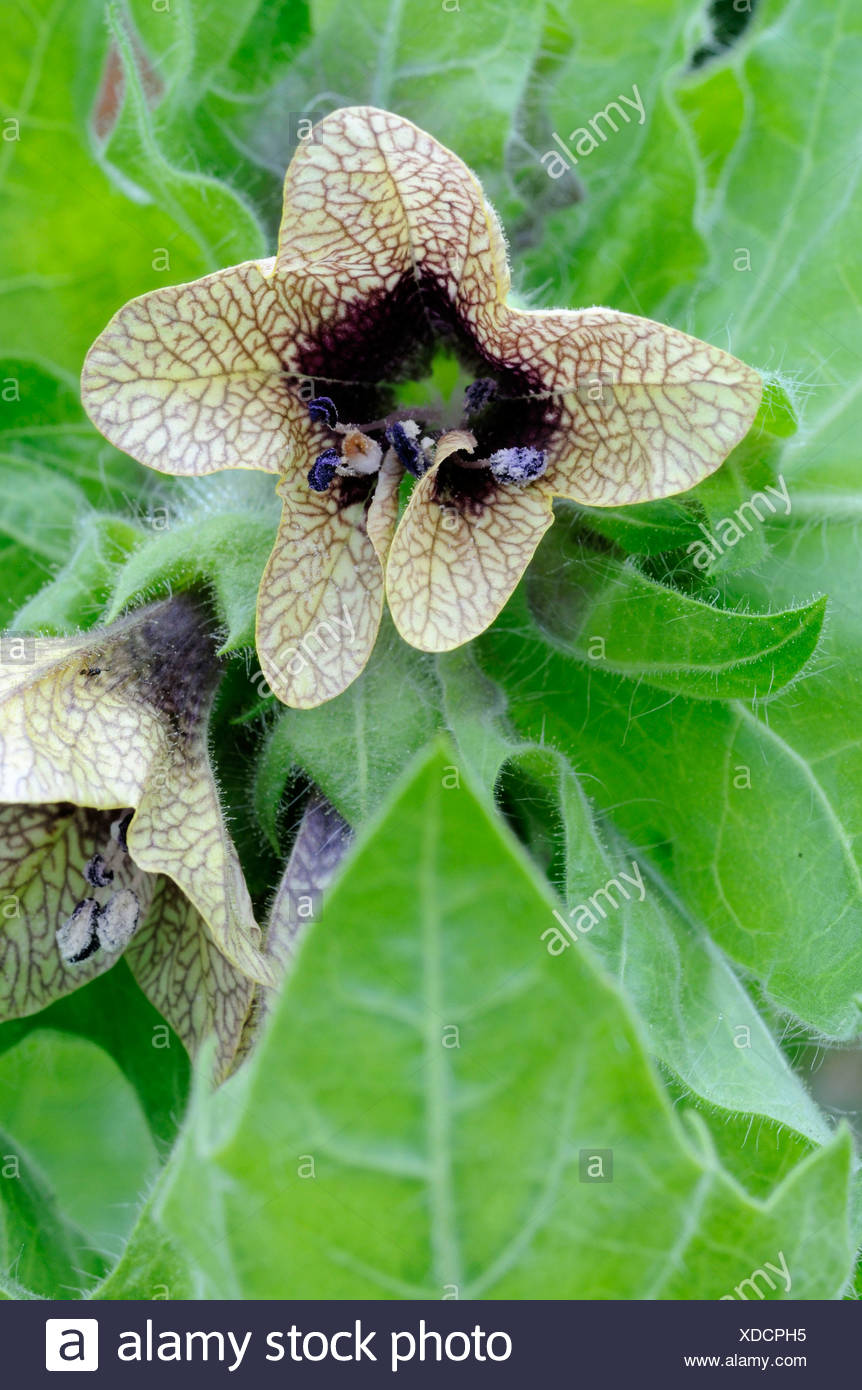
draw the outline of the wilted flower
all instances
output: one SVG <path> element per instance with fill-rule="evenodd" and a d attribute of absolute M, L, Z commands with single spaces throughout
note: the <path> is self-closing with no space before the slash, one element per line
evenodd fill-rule
<path fill-rule="evenodd" d="M 191 596 L 182 596 L 143 608 L 104 629 L 74 637 L 21 639 L 21 659 L 0 665 L 0 1018 L 28 1015 L 112 966 L 122 953 L 145 992 L 193 1053 L 212 1032 L 218 1037 L 217 1072 L 229 1070 L 249 1010 L 254 983 L 273 984 L 273 972 L 259 950 L 260 936 L 239 862 L 225 826 L 207 747 L 208 718 L 218 672 L 205 612 Z"/>
<path fill-rule="evenodd" d="M 458 158 L 408 121 L 373 108 L 348 108 L 326 117 L 300 147 L 287 172 L 278 254 L 135 299 L 118 313 L 91 349 L 83 375 L 84 404 L 108 439 L 156 470 L 199 475 L 225 468 L 260 469 L 278 475 L 284 516 L 259 592 L 257 646 L 265 677 L 283 701 L 296 706 L 316 705 L 342 691 L 364 667 L 378 631 L 384 593 L 401 636 L 423 651 L 451 650 L 481 632 L 501 610 L 551 521 L 554 496 L 597 507 L 635 503 L 684 491 L 715 470 L 752 423 L 761 394 L 760 377 L 725 352 L 649 320 L 606 309 L 523 311 L 506 305 L 510 279 L 501 228 L 476 179 Z M 428 373 L 434 348 L 449 347 L 470 379 L 455 411 L 399 407 L 398 386 Z M 416 480 L 399 522 L 403 478 Z"/>

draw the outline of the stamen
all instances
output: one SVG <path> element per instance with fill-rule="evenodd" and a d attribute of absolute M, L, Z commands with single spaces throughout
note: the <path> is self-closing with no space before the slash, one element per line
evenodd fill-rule
<path fill-rule="evenodd" d="M 417 479 L 423 476 L 430 465 L 417 438 L 419 431 L 416 422 L 408 419 L 404 424 L 395 421 L 385 430 L 385 437 L 394 450 L 402 466 Z"/>
<path fill-rule="evenodd" d="M 68 964 L 76 964 L 89 958 L 99 949 L 100 943 L 97 931 L 97 926 L 100 910 L 97 901 L 93 898 L 87 898 L 76 904 L 71 915 L 56 932 L 56 941 L 61 958 Z"/>
<path fill-rule="evenodd" d="M 326 396 L 320 396 L 309 401 L 307 407 L 309 416 L 312 422 L 326 424 L 329 429 L 334 429 L 338 423 L 338 414 L 334 402 Z"/>
<path fill-rule="evenodd" d="M 498 482 L 524 485 L 533 481 L 545 472 L 547 465 L 544 451 L 529 446 L 500 449 L 490 456 L 489 463 L 493 476 Z"/>
<path fill-rule="evenodd" d="M 105 887 L 113 880 L 114 876 L 113 870 L 108 867 L 105 858 L 97 852 L 89 861 L 84 871 L 85 880 L 93 887 Z"/>
<path fill-rule="evenodd" d="M 331 484 L 341 460 L 340 454 L 334 449 L 328 449 L 317 457 L 307 476 L 310 488 L 317 492 L 326 492 Z"/>
<path fill-rule="evenodd" d="M 98 942 L 107 952 L 114 953 L 123 949 L 136 931 L 140 913 L 140 905 L 137 896 L 129 889 L 123 889 L 113 895 L 98 913 L 96 923 Z"/>
<path fill-rule="evenodd" d="M 497 384 L 492 378 L 482 378 L 473 382 L 466 388 L 464 398 L 464 413 L 469 416 L 482 410 L 497 394 Z"/>

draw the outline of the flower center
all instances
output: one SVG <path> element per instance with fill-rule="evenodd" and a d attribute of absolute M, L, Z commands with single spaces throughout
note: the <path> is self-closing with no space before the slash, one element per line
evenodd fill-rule
<path fill-rule="evenodd" d="M 307 403 L 310 419 L 327 427 L 333 435 L 333 445 L 318 455 L 307 475 L 310 488 L 316 492 L 328 491 L 336 477 L 360 477 L 377 474 L 386 454 L 392 452 L 407 473 L 418 480 L 434 465 L 450 459 L 449 470 L 485 471 L 489 483 L 524 486 L 542 476 L 547 466 L 544 450 L 523 443 L 490 448 L 495 436 L 499 439 L 498 422 L 493 419 L 498 405 L 498 383 L 492 378 L 477 378 L 466 387 L 455 427 L 441 428 L 443 411 L 410 407 L 392 412 L 389 416 L 360 425 L 341 421 L 335 401 L 330 396 L 317 396 Z"/>

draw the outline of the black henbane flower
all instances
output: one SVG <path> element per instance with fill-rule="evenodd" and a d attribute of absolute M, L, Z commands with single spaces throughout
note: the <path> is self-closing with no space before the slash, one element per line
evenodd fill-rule
<path fill-rule="evenodd" d="M 238 859 L 225 825 L 207 748 L 208 719 L 218 671 L 206 615 L 193 598 L 182 596 L 141 609 L 107 628 L 71 638 L 32 638 L 32 661 L 0 668 L 0 1019 L 30 1014 L 112 966 L 123 952 L 140 985 L 194 1053 L 209 1034 L 218 1036 L 217 1073 L 230 1069 L 250 1006 L 255 982 L 270 986 L 275 976 L 259 950 L 260 935 Z"/>
<path fill-rule="evenodd" d="M 385 595 L 404 640 L 428 652 L 452 649 L 480 633 L 501 610 L 551 521 L 554 496 L 596 506 L 617 506 L 682 492 L 716 469 L 750 426 L 762 392 L 759 375 L 726 353 L 654 321 L 606 309 L 524 311 L 508 306 L 509 274 L 502 231 L 476 179 L 457 157 L 408 121 L 374 108 L 347 108 L 326 117 L 297 152 L 287 172 L 278 255 L 145 295 L 122 308 L 90 350 L 83 376 L 84 403 L 93 421 L 110 440 L 155 470 L 199 475 L 226 468 L 260 469 L 277 475 L 284 516 L 258 595 L 257 648 L 266 680 L 284 702 L 311 707 L 341 692 L 363 669 L 375 641 Z M 398 386 L 423 374 L 441 343 L 455 353 L 471 378 L 459 409 L 443 422 L 419 408 L 398 410 Z M 410 499 L 398 520 L 404 474 L 414 477 Z"/>

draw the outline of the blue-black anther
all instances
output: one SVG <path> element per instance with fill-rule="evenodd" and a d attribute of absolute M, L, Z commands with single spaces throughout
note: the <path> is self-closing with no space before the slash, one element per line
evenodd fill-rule
<path fill-rule="evenodd" d="M 307 475 L 309 485 L 315 492 L 324 492 L 329 488 L 336 473 L 336 469 L 341 460 L 339 453 L 334 449 L 328 449 L 319 455 Z"/>
<path fill-rule="evenodd" d="M 499 450 L 490 456 L 489 463 L 494 478 L 501 483 L 527 484 L 543 474 L 547 467 L 544 451 L 530 446 L 517 446 Z"/>
<path fill-rule="evenodd" d="M 474 381 L 466 388 L 464 398 L 464 408 L 467 415 L 471 415 L 480 412 L 497 394 L 497 384 L 492 378 L 482 378 Z"/>
<path fill-rule="evenodd" d="M 326 396 L 320 396 L 310 400 L 307 407 L 310 419 L 314 422 L 326 424 L 330 429 L 334 429 L 338 422 L 338 414 L 334 402 Z"/>
<path fill-rule="evenodd" d="M 404 468 L 416 478 L 420 478 L 427 470 L 428 465 L 424 454 L 418 442 L 408 434 L 400 422 L 394 422 L 386 428 L 385 436 L 388 442 L 394 449 L 399 460 Z"/>

